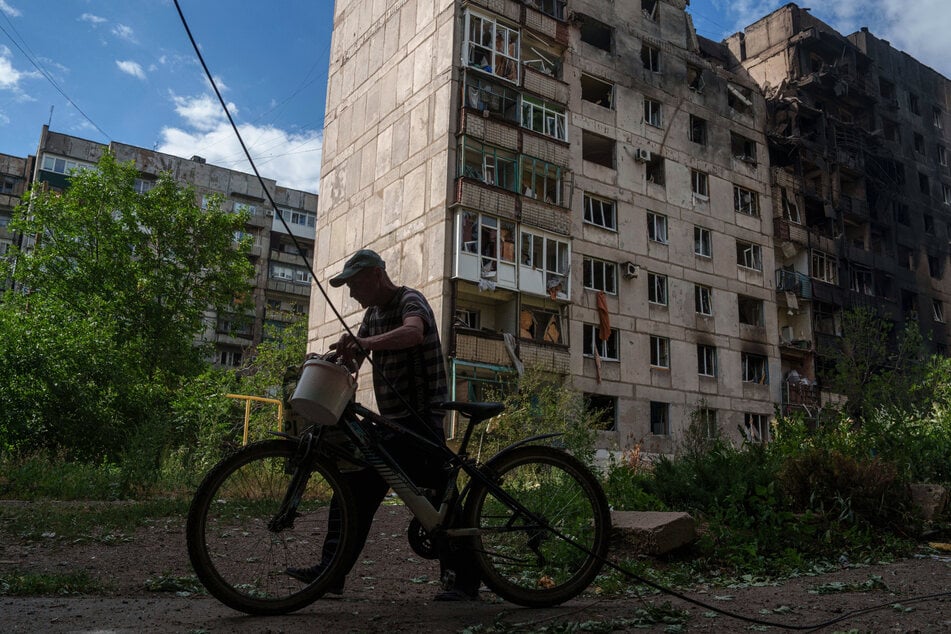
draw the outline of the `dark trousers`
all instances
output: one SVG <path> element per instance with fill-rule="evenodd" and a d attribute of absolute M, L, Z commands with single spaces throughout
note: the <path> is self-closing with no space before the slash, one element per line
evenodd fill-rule
<path fill-rule="evenodd" d="M 389 485 L 371 468 L 358 471 L 343 473 L 342 477 L 354 495 L 357 509 L 355 527 L 358 534 L 357 546 L 348 562 L 344 565 L 341 581 L 355 565 L 365 544 L 376 512 L 389 490 Z M 386 442 L 384 447 L 418 487 L 435 489 L 441 496 L 448 484 L 447 475 L 443 469 L 443 459 L 420 446 L 419 442 L 409 437 L 397 436 Z M 459 543 L 454 544 L 445 539 L 437 544 L 441 576 L 452 570 L 455 576 L 454 588 L 470 594 L 476 594 L 480 584 L 478 568 L 470 546 Z M 339 542 L 339 504 L 334 496 L 331 501 L 328 531 L 323 547 L 322 563 L 330 563 Z"/>

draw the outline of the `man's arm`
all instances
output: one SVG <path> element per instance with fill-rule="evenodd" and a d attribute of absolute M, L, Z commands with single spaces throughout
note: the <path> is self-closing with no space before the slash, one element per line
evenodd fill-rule
<path fill-rule="evenodd" d="M 425 329 L 423 319 L 417 315 L 409 315 L 404 318 L 402 325 L 388 332 L 372 336 L 351 338 L 345 334 L 334 347 L 347 358 L 355 358 L 359 353 L 358 343 L 367 352 L 378 350 L 399 350 L 413 347 L 423 342 Z"/>

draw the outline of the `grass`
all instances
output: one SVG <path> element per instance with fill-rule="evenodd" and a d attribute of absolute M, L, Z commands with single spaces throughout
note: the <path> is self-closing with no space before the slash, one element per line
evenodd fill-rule
<path fill-rule="evenodd" d="M 76 571 L 61 573 L 40 573 L 15 570 L 0 574 L 0 596 L 26 596 L 49 595 L 82 594 L 93 594 L 105 592 L 112 589 L 99 580 L 91 577 L 84 571 Z"/>
<path fill-rule="evenodd" d="M 24 539 L 38 540 L 55 538 L 66 541 L 94 541 L 107 544 L 131 540 L 131 534 L 138 528 L 152 523 L 158 518 L 183 518 L 187 511 L 189 500 L 172 498 L 137 501 L 107 502 L 75 502 L 66 504 L 62 502 L 42 501 L 0 507 L 0 525 L 3 531 Z"/>

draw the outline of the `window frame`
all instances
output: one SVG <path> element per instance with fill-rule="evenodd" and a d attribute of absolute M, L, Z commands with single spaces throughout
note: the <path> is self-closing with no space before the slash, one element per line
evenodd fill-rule
<path fill-rule="evenodd" d="M 760 211 L 758 201 L 758 193 L 753 190 L 733 184 L 734 200 L 734 208 L 735 212 L 754 217 L 759 217 Z M 744 201 L 744 197 L 749 199 Z"/>
<path fill-rule="evenodd" d="M 522 127 L 555 139 L 567 142 L 567 124 L 566 109 L 562 106 L 532 96 L 522 95 L 520 113 Z"/>
<path fill-rule="evenodd" d="M 697 371 L 699 376 L 713 378 L 717 377 L 717 365 L 718 358 L 716 346 L 697 343 Z"/>
<path fill-rule="evenodd" d="M 712 231 L 705 227 L 694 225 L 694 254 L 699 257 L 710 259 L 713 257 L 712 242 Z"/>
<path fill-rule="evenodd" d="M 663 128 L 663 118 L 662 103 L 657 100 L 646 97 L 644 99 L 644 123 L 652 127 L 659 128 Z"/>
<path fill-rule="evenodd" d="M 643 69 L 658 74 L 661 72 L 660 54 L 661 53 L 660 49 L 645 42 L 642 44 L 640 56 Z"/>
<path fill-rule="evenodd" d="M 520 74 L 520 61 L 521 35 L 520 30 L 502 23 L 492 17 L 467 8 L 465 12 L 461 65 L 465 68 L 474 68 L 498 78 L 518 85 Z M 488 65 L 474 62 L 476 49 L 484 53 L 483 59 Z M 480 42 L 473 41 L 474 29 L 478 29 L 481 35 Z M 498 39 L 502 36 L 502 50 L 500 50 Z M 515 46 L 515 53 L 513 58 L 511 51 L 511 46 Z M 490 27 L 487 33 L 485 29 L 486 25 Z M 501 69 L 505 74 L 497 72 Z M 489 41 L 485 42 L 487 36 Z"/>
<path fill-rule="evenodd" d="M 563 178 L 563 168 L 556 164 L 548 162 L 525 154 L 519 156 L 519 181 L 518 188 L 521 193 L 539 199 L 539 195 L 544 191 L 544 202 L 561 206 L 562 202 Z M 530 183 L 525 183 L 526 179 L 530 179 Z"/>
<path fill-rule="evenodd" d="M 657 369 L 670 370 L 670 338 L 654 335 L 650 335 L 649 339 L 650 353 L 650 368 Z"/>
<path fill-rule="evenodd" d="M 652 435 L 670 437 L 670 403 L 657 401 L 650 401 L 650 431 Z"/>
<path fill-rule="evenodd" d="M 615 200 L 610 199 L 585 191 L 583 194 L 583 221 L 588 224 L 612 231 L 617 232 L 617 205 Z M 599 203 L 599 208 L 602 219 L 605 217 L 605 204 L 610 204 L 610 213 L 611 221 L 609 225 L 607 222 L 601 223 L 595 221 L 595 202 Z"/>
<path fill-rule="evenodd" d="M 648 303 L 656 305 L 665 306 L 669 306 L 669 297 L 668 276 L 658 273 L 648 272 L 647 280 L 648 282 Z"/>
<path fill-rule="evenodd" d="M 582 351 L 583 357 L 594 358 L 594 351 L 596 347 L 598 351 L 598 355 L 602 361 L 620 362 L 619 345 L 619 331 L 615 328 L 611 328 L 610 335 L 606 341 L 599 338 L 599 326 L 595 324 L 585 323 L 583 326 L 583 347 Z"/>
<path fill-rule="evenodd" d="M 838 285 L 838 258 L 823 251 L 816 249 L 812 249 L 810 255 L 810 277 L 819 281 L 834 285 Z"/>
<path fill-rule="evenodd" d="M 760 385 L 770 385 L 769 376 L 768 357 L 753 353 L 745 352 L 741 352 L 741 382 L 746 383 L 752 383 Z"/>
<path fill-rule="evenodd" d="M 754 270 L 761 273 L 763 270 L 763 250 L 761 245 L 754 243 L 736 240 L 737 258 L 737 266 L 749 270 Z"/>
<path fill-rule="evenodd" d="M 712 286 L 699 284 L 695 284 L 695 313 L 706 317 L 713 316 Z"/>
<path fill-rule="evenodd" d="M 612 295 L 617 295 L 617 284 L 618 270 L 617 263 L 599 259 L 588 256 L 583 256 L 583 288 L 594 291 L 602 291 L 607 294 Z M 599 274 L 597 268 L 600 268 L 601 287 L 597 285 Z"/>
<path fill-rule="evenodd" d="M 691 190 L 694 197 L 703 200 L 709 200 L 709 174 L 700 170 L 695 169 L 691 169 Z"/>
<path fill-rule="evenodd" d="M 516 152 L 487 144 L 467 136 L 463 136 L 459 153 L 459 177 L 472 178 L 490 186 L 499 187 L 508 191 L 518 192 L 520 171 L 519 156 Z M 511 179 L 511 184 L 499 184 L 499 174 L 506 176 L 505 180 Z M 470 159 L 470 154 L 479 159 L 477 163 L 473 163 Z"/>
<path fill-rule="evenodd" d="M 669 244 L 668 219 L 665 215 L 650 211 L 646 212 L 648 239 L 653 242 L 661 244 Z"/>

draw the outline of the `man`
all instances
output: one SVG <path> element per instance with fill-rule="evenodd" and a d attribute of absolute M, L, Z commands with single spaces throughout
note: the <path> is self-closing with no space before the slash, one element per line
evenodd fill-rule
<path fill-rule="evenodd" d="M 372 354 L 374 390 L 379 413 L 412 429 L 417 433 L 444 443 L 443 412 L 436 406 L 447 399 L 447 382 L 439 336 L 434 314 L 425 297 L 416 290 L 397 285 L 388 277 L 384 260 L 375 251 L 364 249 L 355 253 L 346 263 L 342 272 L 330 280 L 331 287 L 348 286 L 350 296 L 367 309 L 355 337 L 345 333 L 332 348 L 347 362 L 362 362 L 364 353 Z M 374 470 L 366 469 L 343 474 L 357 496 L 357 528 L 360 533 L 358 547 L 339 581 L 328 591 L 342 594 L 344 578 L 356 561 L 368 535 L 373 517 L 389 488 Z M 448 589 L 434 597 L 439 601 L 474 600 L 478 598 L 479 578 L 472 554 L 446 545 L 439 554 L 443 577 Z M 440 459 L 424 452 L 412 438 L 396 436 L 387 442 L 387 451 L 398 461 L 417 484 L 440 491 L 446 488 L 446 476 Z M 308 569 L 289 568 L 287 574 L 309 583 L 321 573 L 323 563 Z M 324 561 L 332 555 L 335 544 L 329 538 L 324 546 Z"/>

